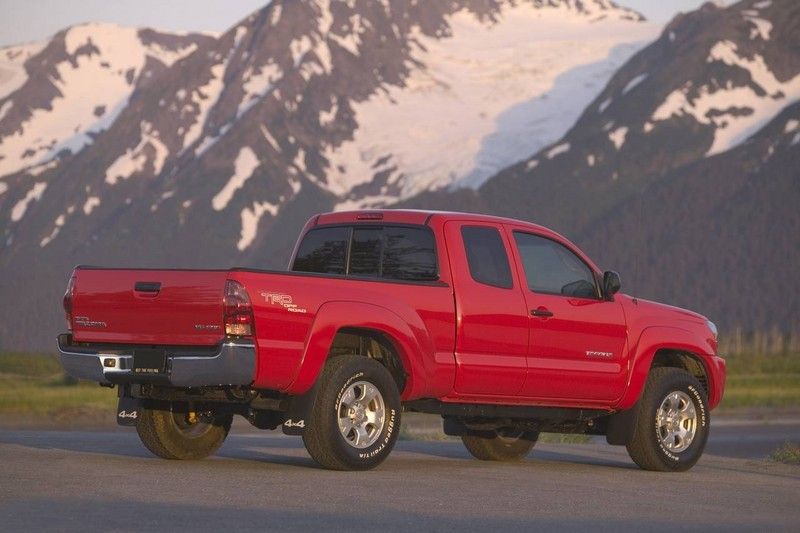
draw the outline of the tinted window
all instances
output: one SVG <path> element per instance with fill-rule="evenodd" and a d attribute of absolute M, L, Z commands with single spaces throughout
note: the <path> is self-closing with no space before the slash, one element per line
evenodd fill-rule
<path fill-rule="evenodd" d="M 378 277 L 380 273 L 381 250 L 383 237 L 381 228 L 355 228 L 353 231 L 353 237 L 350 260 L 350 266 L 349 273 L 358 276 L 365 276 Z"/>
<path fill-rule="evenodd" d="M 470 274 L 475 281 L 485 284 L 503 288 L 511 288 L 513 284 L 507 254 L 499 232 L 496 228 L 486 227 L 462 227 L 461 232 L 465 247 Z"/>
<path fill-rule="evenodd" d="M 382 272 L 382 277 L 401 280 L 422 281 L 438 280 L 436 253 L 433 234 L 430 230 L 419 228 L 395 227 L 386 227 L 383 229 L 384 235 L 384 242 Z"/>
<path fill-rule="evenodd" d="M 589 267 L 578 257 L 566 247 L 550 239 L 526 233 L 515 232 L 514 236 L 525 271 L 528 285 L 530 289 L 537 292 L 557 294 L 568 296 L 588 298 L 598 298 L 594 277 Z"/>
<path fill-rule="evenodd" d="M 297 271 L 336 274 L 345 274 L 347 250 L 351 229 L 347 227 L 333 227 L 316 229 L 309 231 L 302 241 L 294 262 L 293 270 Z"/>
<path fill-rule="evenodd" d="M 320 228 L 309 231 L 301 244 L 292 269 L 298 271 L 337 274 L 345 274 L 362 277 L 375 277 L 411 281 L 430 281 L 438 279 L 437 260 L 433 233 L 425 228 L 399 227 L 378 227 L 374 226 L 350 228 L 351 227 Z M 348 246 L 352 230 L 352 241 L 350 248 L 349 269 L 346 269 Z"/>

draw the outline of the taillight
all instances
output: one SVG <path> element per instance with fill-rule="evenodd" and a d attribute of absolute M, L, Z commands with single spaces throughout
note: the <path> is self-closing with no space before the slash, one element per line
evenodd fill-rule
<path fill-rule="evenodd" d="M 76 277 L 74 273 L 73 273 L 68 283 L 63 299 L 63 306 L 65 313 L 65 318 L 67 323 L 67 327 L 70 332 L 71 330 L 71 321 L 73 305 L 73 301 L 75 284 Z"/>
<path fill-rule="evenodd" d="M 249 297 L 243 285 L 237 281 L 231 280 L 227 280 L 225 285 L 224 306 L 224 317 L 225 331 L 226 335 L 235 336 L 252 336 L 254 328 L 254 320 L 251 302 Z"/>

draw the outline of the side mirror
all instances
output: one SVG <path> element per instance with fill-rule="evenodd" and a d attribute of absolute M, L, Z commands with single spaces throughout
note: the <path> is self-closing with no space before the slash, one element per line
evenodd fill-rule
<path fill-rule="evenodd" d="M 613 271 L 605 271 L 603 278 L 603 289 L 604 297 L 609 300 L 613 298 L 613 295 L 619 291 L 621 287 L 621 281 L 618 273 Z"/>

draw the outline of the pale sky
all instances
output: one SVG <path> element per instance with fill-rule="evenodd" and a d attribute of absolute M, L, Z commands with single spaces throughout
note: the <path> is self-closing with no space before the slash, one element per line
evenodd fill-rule
<path fill-rule="evenodd" d="M 40 0 L 0 0 L 0 46 L 44 39 L 67 26 L 84 22 L 111 22 L 126 26 L 145 26 L 167 30 L 224 31 L 253 11 L 267 4 L 268 0 Z M 702 4 L 704 0 L 616 0 L 619 4 L 636 9 L 653 22 L 665 23 L 678 12 L 693 10 Z"/>

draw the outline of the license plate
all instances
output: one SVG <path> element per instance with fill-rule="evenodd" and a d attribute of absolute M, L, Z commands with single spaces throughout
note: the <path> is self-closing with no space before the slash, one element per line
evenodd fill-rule
<path fill-rule="evenodd" d="M 163 349 L 136 349 L 133 356 L 134 364 L 134 372 L 140 374 L 156 374 L 163 373 L 165 369 L 166 353 Z"/>

